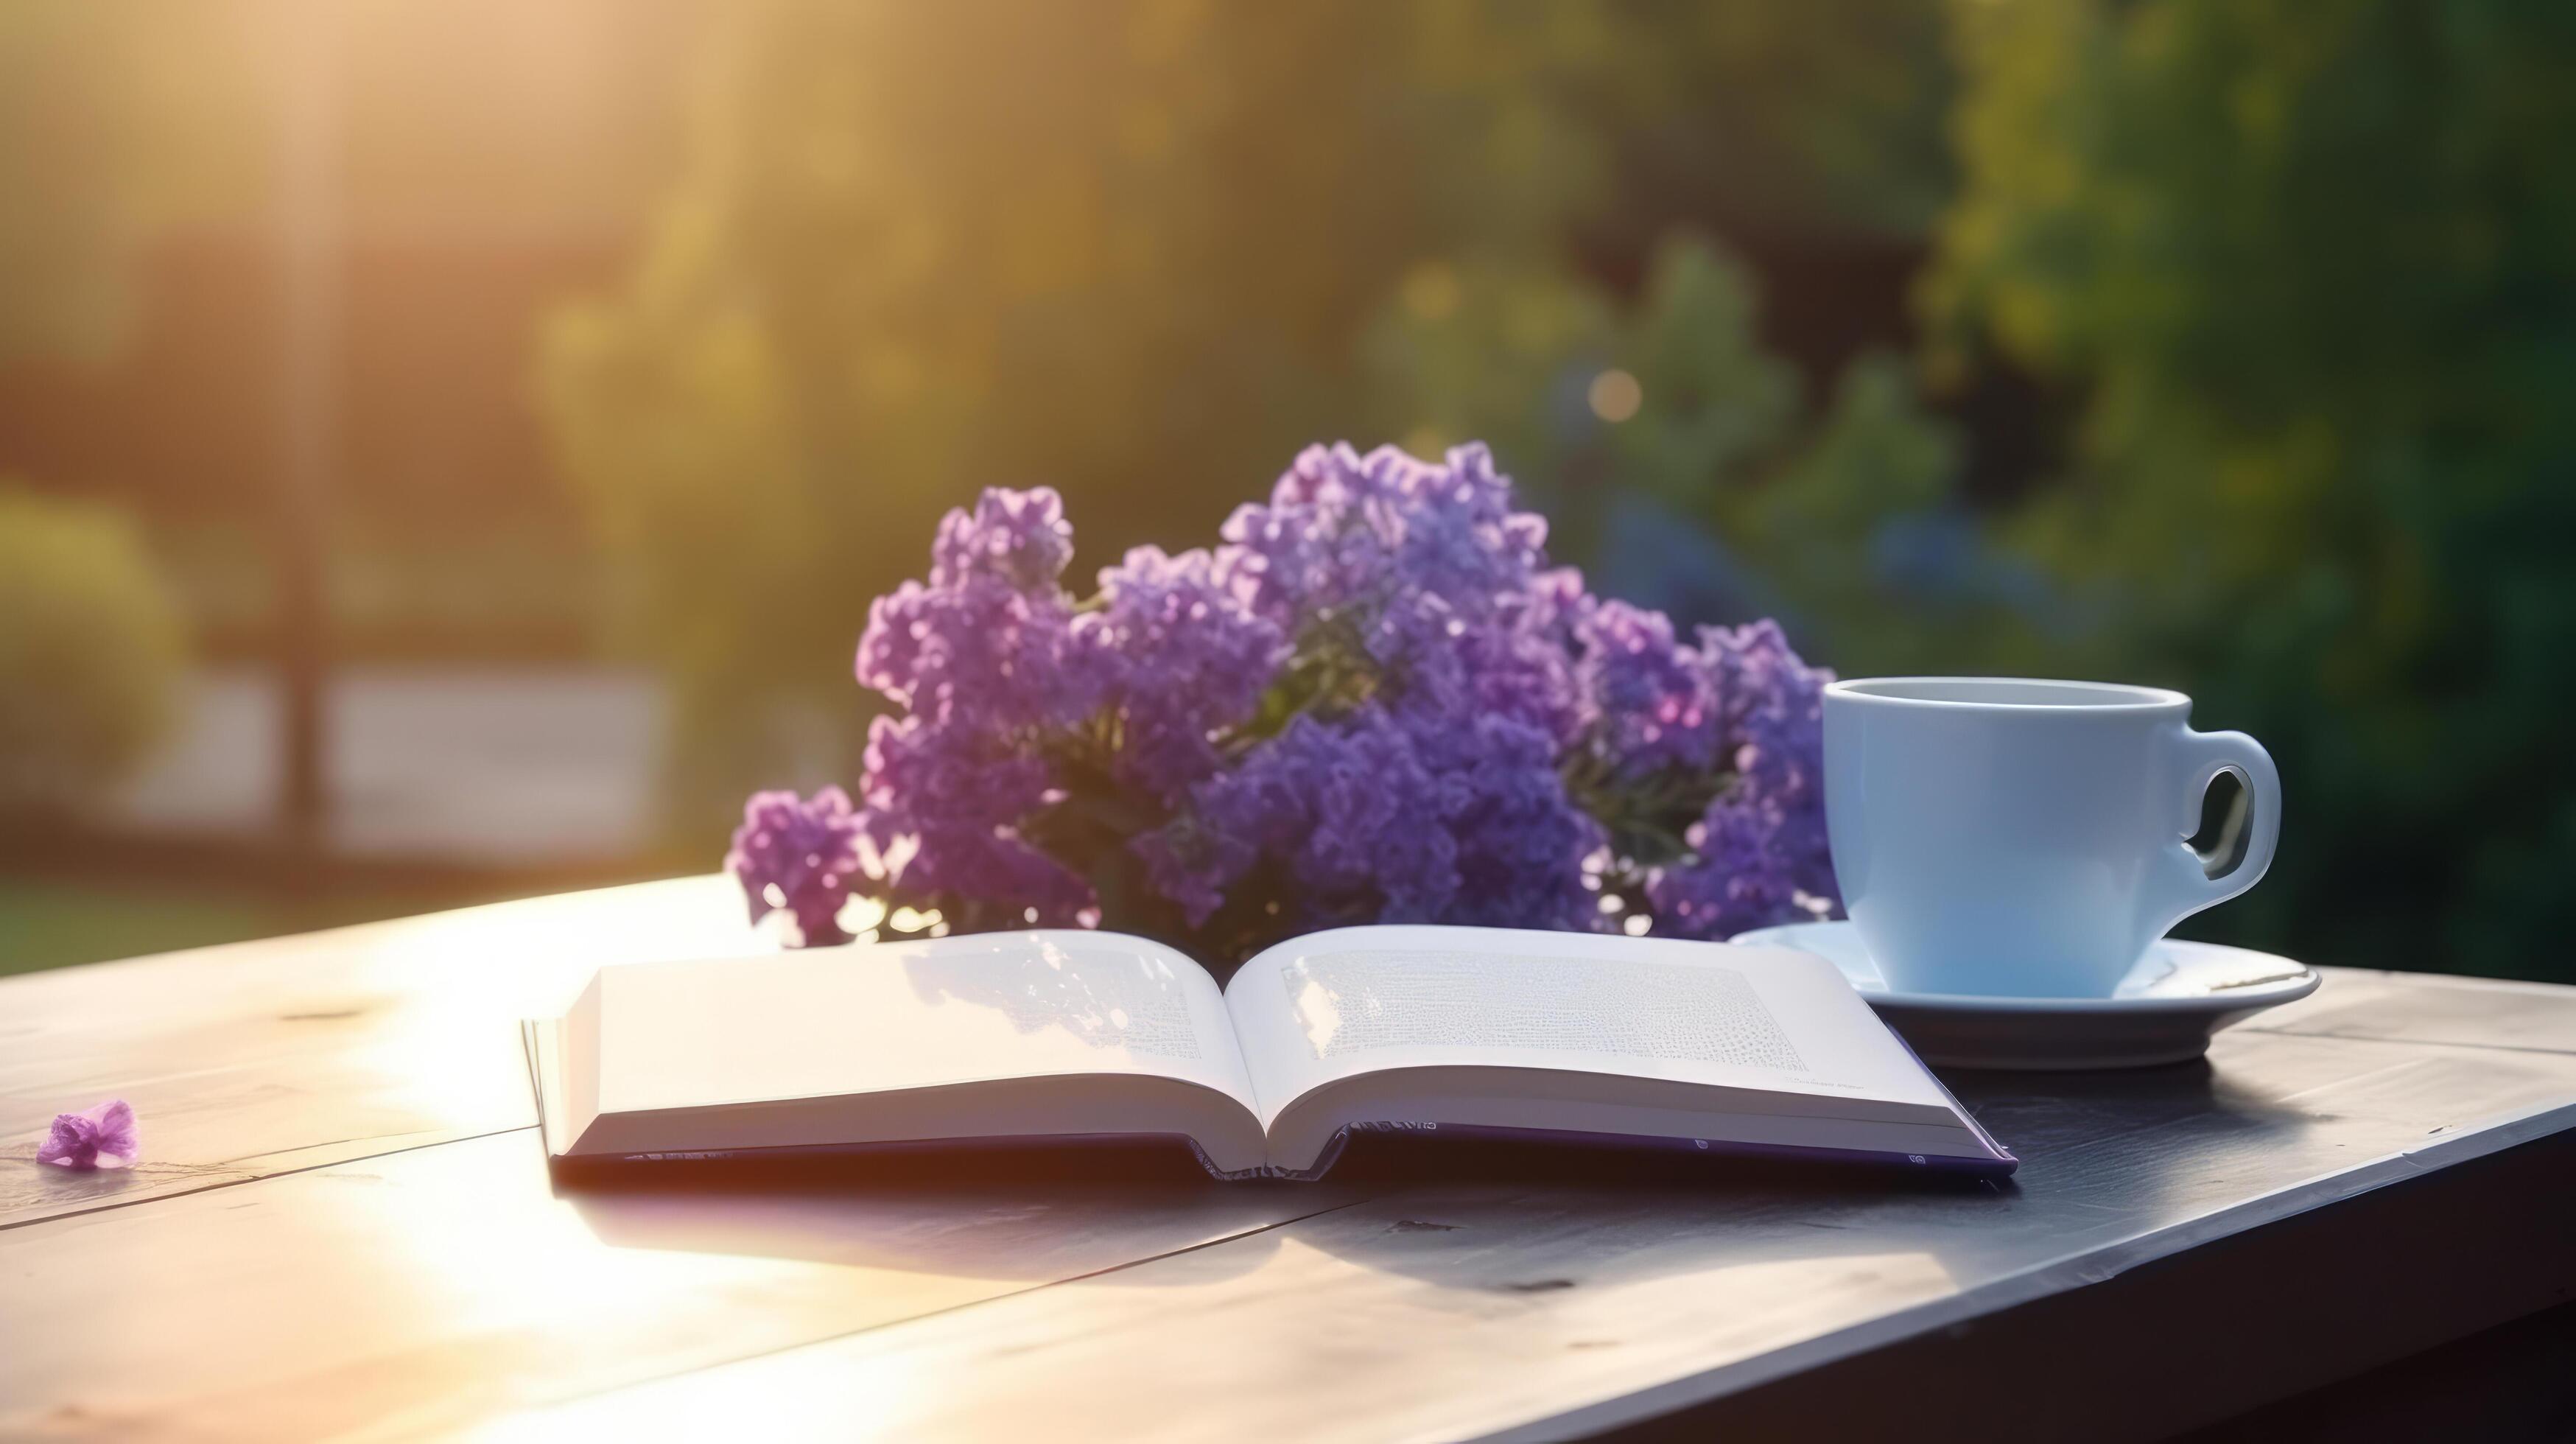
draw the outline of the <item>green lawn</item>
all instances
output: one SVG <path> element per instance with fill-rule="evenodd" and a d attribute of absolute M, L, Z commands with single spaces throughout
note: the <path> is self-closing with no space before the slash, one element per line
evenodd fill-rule
<path fill-rule="evenodd" d="M 17 878 L 0 880 L 0 975 L 282 934 L 431 910 L 443 904 L 414 897 L 338 896 L 293 901 L 246 893 L 127 888 Z"/>

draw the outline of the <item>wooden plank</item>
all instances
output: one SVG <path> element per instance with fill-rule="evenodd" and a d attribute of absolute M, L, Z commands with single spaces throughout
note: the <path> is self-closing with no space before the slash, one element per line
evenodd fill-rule
<path fill-rule="evenodd" d="M 706 955 L 761 947 L 727 879 L 713 876 L 515 902 L 405 920 L 0 980 L 0 1226 L 533 1124 L 515 1022 L 556 1011 L 598 965 L 613 961 Z M 145 1164 L 130 1172 L 76 1173 L 17 1164 L 31 1159 L 53 1116 L 121 1094 L 141 1117 Z"/>
<path fill-rule="evenodd" d="M 1256 1236 L 1008 1299 L 587 1399 L 495 1426 L 503 1437 L 612 1437 L 619 1429 L 955 1437 L 1446 1439 L 1530 1428 L 1540 1436 L 1612 1426 L 2070 1288 L 2521 1136 L 2488 1120 L 2576 1102 L 2576 1059 L 2550 1054 L 2239 1033 L 2222 1039 L 2209 1068 L 2180 1072 L 2184 1108 L 2156 1089 L 2090 1100 L 2091 1127 L 2030 1147 L 2016 1184 L 1983 1189 L 1744 1167 L 1698 1185 L 1598 1186 L 1535 1179 L 1421 1184 Z M 2576 1125 L 2574 1111 L 2520 1129 Z M 2045 1095 L 2052 1080 L 2022 1080 L 2025 1095 Z"/>
<path fill-rule="evenodd" d="M 0 1231 L 0 1435 L 261 1440 L 442 1431 L 504 1411 L 945 1310 L 1248 1232 L 1348 1201 L 1345 1189 L 1217 1184 L 1176 1149 L 1150 1178 L 1105 1183 L 1061 1164 L 898 1171 L 865 1185 L 842 1173 L 724 1188 L 670 1184 L 649 1189 L 549 1191 L 535 1132 L 526 1130 Z"/>
<path fill-rule="evenodd" d="M 2329 969 L 2327 984 L 2309 997 L 2239 1026 L 2250 1029 L 2331 1037 L 2522 1049 L 2576 1054 L 2576 987 L 2442 975 Z"/>
<path fill-rule="evenodd" d="M 77 1174 L 45 1169 L 0 1168 L 0 1226 L 527 1125 L 532 1119 L 511 1026 L 519 1017 L 552 1013 L 595 967 L 607 962 L 704 955 L 767 946 L 746 924 L 729 880 L 712 876 L 518 902 L 322 933 L 0 980 L 0 1160 L 31 1157 L 53 1114 L 121 1094 L 134 1102 L 146 1128 L 146 1164 L 130 1173 Z M 2319 995 L 2250 1026 L 2382 1039 L 2480 1040 L 2576 1052 L 2576 999 L 2563 990 L 2335 970 Z"/>
<path fill-rule="evenodd" d="M 2030 1163 L 2018 1188 L 1931 1191 L 1883 1176 L 1762 1169 L 1565 1188 L 1553 1174 L 1604 1169 L 1562 1154 L 1507 1179 L 1291 1188 L 1105 1186 L 1079 1177 L 781 1191 L 772 1183 L 553 1196 L 524 1130 L 531 1116 L 511 1023 L 553 1010 L 599 963 L 756 947 L 725 880 L 704 877 L 0 982 L 0 1140 L 24 1158 L 52 1112 L 121 1092 L 139 1105 L 151 1164 L 131 1176 L 0 1168 L 0 1431 L 284 1435 L 456 1428 L 504 1411 L 563 1403 L 529 1428 L 584 1427 L 632 1409 L 724 1410 L 727 1427 L 802 1398 L 840 1424 L 957 1433 L 1040 1422 L 1039 1432 L 1458 1432 L 1697 1382 L 1730 1388 L 1905 1315 L 1954 1306 L 2046 1272 L 2031 1252 L 2046 1243 L 2080 1272 L 2152 1238 L 2215 1227 L 2279 1178 L 2345 1174 L 2354 1160 L 2449 1136 L 2486 1113 L 2574 1096 L 2556 1025 L 2562 993 L 2336 972 L 2318 997 L 2222 1039 L 2211 1066 L 2130 1074 L 1957 1078 L 1962 1094 Z M 1382 1201 L 1245 1238 L 1244 1231 L 1374 1192 Z M 2508 1039 L 2501 1049 L 2405 1042 L 2431 1018 L 2453 1043 Z M 659 1391 L 621 1387 L 727 1360 Z M 843 1334 L 763 1362 L 754 1354 Z"/>
<path fill-rule="evenodd" d="M 2576 1299 L 2576 1233 L 2565 1226 L 2564 1200 L 2576 1191 L 2576 1129 L 2428 1171 L 2075 1288 L 1836 1360 L 1754 1388 L 1662 1414 L 1606 1438 L 1895 1439 L 1993 1444 L 2063 1440 L 2076 1420 L 2087 1444 L 2145 1444 L 2226 1419 L 2229 1439 L 2562 1439 L 2568 1431 L 2543 1429 L 2535 1384 L 2566 1372 L 2564 1359 L 2527 1351 L 2517 1366 L 2451 1379 L 2447 1396 L 2426 1379 L 2347 1408 L 2354 1386 L 2381 1382 L 2381 1367 L 2465 1338 L 2490 1339 L 2498 1325 Z M 2387 1405 L 2413 1396 L 2420 1405 L 2404 1423 L 2387 1417 Z M 2576 1385 L 2555 1389 L 2564 1421 Z"/>

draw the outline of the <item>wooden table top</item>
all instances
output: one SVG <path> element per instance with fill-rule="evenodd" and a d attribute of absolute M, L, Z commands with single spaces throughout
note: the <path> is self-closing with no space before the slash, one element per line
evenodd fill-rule
<path fill-rule="evenodd" d="M 1183 1168 L 1098 1175 L 1057 1165 L 555 1189 L 541 1159 L 515 1021 L 555 1012 L 598 964 L 756 947 L 729 882 L 711 877 L 588 893 L 0 980 L 0 1435 L 275 1439 L 486 1432 L 543 1439 L 773 1429 L 838 1436 L 1428 1439 L 1573 1436 L 1691 1418 L 1868 1360 L 2168 1276 L 2198 1258 L 2241 1278 L 2296 1252 L 2303 1219 L 2411 1219 L 2397 1205 L 2576 1135 L 2576 989 L 2334 969 L 2318 994 L 2220 1036 L 2206 1065 L 2095 1075 L 1949 1075 L 1962 1097 L 2025 1164 L 2011 1184 L 1964 1184 L 1879 1172 L 1693 1159 L 1628 1176 L 1585 1154 L 1456 1169 L 1357 1168 L 1320 1184 L 1213 1184 Z M 2356 1245 L 2419 1298 L 2406 1315 L 2444 1337 L 2568 1295 L 2562 1250 L 2512 1206 L 2529 1188 L 2484 1182 L 2477 1228 L 2374 1222 Z M 50 1116 L 120 1094 L 138 1109 L 146 1161 L 130 1173 L 72 1174 L 31 1162 Z M 2301 1299 L 2249 1286 L 2209 1323 L 2264 1319 Z M 2114 1438 L 2192 1415 L 2149 1410 L 2091 1433 Z M 2458 1251 L 2512 1246 L 2530 1266 L 2502 1271 Z M 2486 1289 L 2474 1307 L 2436 1294 L 2465 1269 Z M 2111 1366 L 2066 1347 L 2064 1378 Z M 2237 1405 L 2271 1396 L 2239 1379 Z"/>

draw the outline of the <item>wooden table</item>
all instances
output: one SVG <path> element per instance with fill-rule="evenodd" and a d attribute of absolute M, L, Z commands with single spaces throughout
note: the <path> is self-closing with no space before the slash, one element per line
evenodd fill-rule
<path fill-rule="evenodd" d="M 0 1435 L 271 1439 L 471 1432 L 549 1439 L 776 1430 L 837 1436 L 1411 1439 L 1898 1429 L 1920 1436 L 2144 1438 L 2219 1417 L 2569 1298 L 2576 1268 L 2576 989 L 2335 970 L 2318 995 L 2222 1036 L 2207 1065 L 2101 1075 L 1953 1075 L 1951 1083 L 2026 1164 L 2009 1186 L 1694 1158 L 1629 1172 L 1588 1154 L 1366 1158 L 1322 1185 L 1213 1185 L 1184 1168 L 938 1168 L 557 1191 L 543 1169 L 513 1023 L 554 1010 L 598 963 L 738 950 L 751 942 L 728 884 L 703 877 L 8 979 L 0 996 Z M 68 1174 L 30 1161 L 50 1115 L 122 1093 L 139 1109 L 147 1162 L 129 1174 Z"/>

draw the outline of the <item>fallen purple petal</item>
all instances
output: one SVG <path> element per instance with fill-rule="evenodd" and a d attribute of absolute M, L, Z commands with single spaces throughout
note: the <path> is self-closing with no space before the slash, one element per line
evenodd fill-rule
<path fill-rule="evenodd" d="M 38 1147 L 37 1162 L 79 1171 L 130 1168 L 139 1152 L 137 1124 L 132 1107 L 122 1098 L 109 1100 L 82 1112 L 58 1114 L 45 1141 Z"/>

